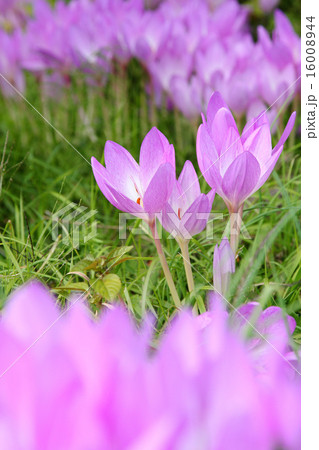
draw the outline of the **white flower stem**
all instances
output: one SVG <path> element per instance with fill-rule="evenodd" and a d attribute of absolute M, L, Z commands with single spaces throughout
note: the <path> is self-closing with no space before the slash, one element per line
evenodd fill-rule
<path fill-rule="evenodd" d="M 194 289 L 194 282 L 191 264 L 190 262 L 189 249 L 189 241 L 178 237 L 177 241 L 180 247 L 183 259 L 185 271 L 187 279 L 188 287 L 189 292 L 192 292 Z"/>
<path fill-rule="evenodd" d="M 244 204 L 242 204 L 237 211 L 234 211 L 230 210 L 230 245 L 233 252 L 235 256 L 236 257 L 239 241 L 240 232 L 242 220 L 243 208 Z"/>
<path fill-rule="evenodd" d="M 162 267 L 165 276 L 175 305 L 178 309 L 182 306 L 171 274 L 163 250 L 157 230 L 156 224 L 156 220 L 154 220 L 149 224 L 154 240 L 155 244 L 158 254 Z"/>

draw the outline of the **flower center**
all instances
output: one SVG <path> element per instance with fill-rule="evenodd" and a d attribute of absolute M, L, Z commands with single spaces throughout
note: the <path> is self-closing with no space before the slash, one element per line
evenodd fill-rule
<path fill-rule="evenodd" d="M 181 208 L 178 208 L 178 217 L 181 221 Z"/>

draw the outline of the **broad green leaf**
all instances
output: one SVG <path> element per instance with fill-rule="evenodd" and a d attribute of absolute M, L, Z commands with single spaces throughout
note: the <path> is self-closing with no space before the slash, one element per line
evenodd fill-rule
<path fill-rule="evenodd" d="M 99 279 L 92 284 L 92 287 L 96 293 L 100 295 L 107 300 L 111 300 L 115 298 L 118 294 L 120 292 L 121 286 L 121 281 L 118 275 L 114 274 L 108 274 L 103 277 L 104 278 Z"/>

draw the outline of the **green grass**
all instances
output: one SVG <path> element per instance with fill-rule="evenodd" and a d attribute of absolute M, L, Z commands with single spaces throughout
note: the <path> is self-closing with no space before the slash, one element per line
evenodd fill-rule
<path fill-rule="evenodd" d="M 191 124 L 176 111 L 156 110 L 143 91 L 144 73 L 136 62 L 131 62 L 126 76 L 120 66 L 116 75 L 109 80 L 106 88 L 88 87 L 79 76 L 74 76 L 68 89 L 53 99 L 43 97 L 33 78 L 28 78 L 27 100 L 64 136 L 66 141 L 51 127 L 22 98 L 0 99 L 0 145 L 3 149 L 0 161 L 0 255 L 1 305 L 12 290 L 30 279 L 37 278 L 56 291 L 62 306 L 74 288 L 81 286 L 73 283 L 88 283 L 83 276 L 69 273 L 84 258 L 98 259 L 96 267 L 83 273 L 92 282 L 107 268 L 121 279 L 120 297 L 139 319 L 145 308 L 151 309 L 157 317 L 159 329 L 164 326 L 167 319 L 175 310 L 149 234 L 129 232 L 124 240 L 119 239 L 118 226 L 119 220 L 118 211 L 109 204 L 96 185 L 89 162 L 92 155 L 102 161 L 104 145 L 107 139 L 113 140 L 128 148 L 137 159 L 142 139 L 151 126 L 156 125 L 175 146 L 178 174 L 187 158 L 193 161 L 199 174 L 196 158 L 195 143 L 197 124 Z M 295 336 L 299 340 L 300 320 L 300 143 L 286 145 L 274 172 L 266 183 L 246 204 L 243 220 L 250 237 L 246 235 L 241 238 L 236 273 L 233 279 L 230 299 L 235 306 L 250 300 L 262 299 L 264 307 L 278 304 L 297 319 L 298 327 Z M 204 307 L 207 290 L 211 289 L 213 250 L 223 235 L 228 219 L 228 213 L 222 200 L 216 195 L 212 212 L 224 216 L 213 221 L 213 235 L 207 238 L 204 232 L 191 241 L 190 250 L 196 287 L 195 293 L 189 295 L 181 256 L 177 244 L 164 233 L 163 243 L 170 268 L 181 297 L 187 305 L 197 304 L 201 311 Z M 63 239 L 62 230 L 52 239 L 53 214 L 71 202 L 97 212 L 87 223 L 87 233 L 93 220 L 97 220 L 97 235 L 75 249 L 72 239 Z M 120 264 L 114 266 L 105 259 L 111 250 L 122 246 L 133 246 Z M 101 293 L 90 288 L 88 297 L 94 311 L 98 311 L 106 300 Z M 140 219 L 129 223 L 130 227 L 140 231 L 142 226 Z M 207 193 L 208 187 L 201 177 L 202 187 Z M 283 121 L 290 115 L 288 110 Z"/>

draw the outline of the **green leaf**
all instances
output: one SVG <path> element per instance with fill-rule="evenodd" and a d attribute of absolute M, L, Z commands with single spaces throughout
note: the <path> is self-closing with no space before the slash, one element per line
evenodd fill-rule
<path fill-rule="evenodd" d="M 100 295 L 107 300 L 111 300 L 115 298 L 118 294 L 120 292 L 121 286 L 121 281 L 118 275 L 114 274 L 107 274 L 102 278 L 97 280 L 92 286 L 92 287 L 96 293 Z"/>
<path fill-rule="evenodd" d="M 70 272 L 84 272 L 90 269 L 87 268 L 94 262 L 94 257 L 91 255 L 87 255 L 85 258 L 79 261 L 73 266 L 72 267 Z"/>
<path fill-rule="evenodd" d="M 133 246 L 123 246 L 114 249 L 109 253 L 107 257 L 107 261 L 110 261 L 114 259 L 119 259 L 124 255 L 130 251 L 132 250 Z"/>
<path fill-rule="evenodd" d="M 71 282 L 63 285 L 57 286 L 52 290 L 55 291 L 82 291 L 84 292 L 88 290 L 89 288 L 89 287 L 88 283 L 84 282 Z"/>

